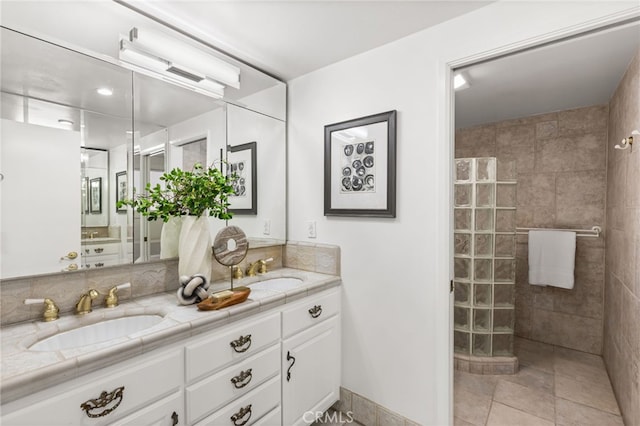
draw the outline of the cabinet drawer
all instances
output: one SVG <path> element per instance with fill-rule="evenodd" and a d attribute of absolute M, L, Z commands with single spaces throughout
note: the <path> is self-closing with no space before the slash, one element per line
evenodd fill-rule
<path fill-rule="evenodd" d="M 280 345 L 273 346 L 239 363 L 229 367 L 191 386 L 186 389 L 186 404 L 188 416 L 188 423 L 191 424 L 226 404 L 232 400 L 252 390 L 268 379 L 279 374 L 280 368 Z"/>
<path fill-rule="evenodd" d="M 254 423 L 254 426 L 282 426 L 281 417 L 281 409 L 282 408 L 278 407 L 267 414 Z"/>
<path fill-rule="evenodd" d="M 263 416 L 271 411 L 279 405 L 280 399 L 280 377 L 274 377 L 264 384 L 238 399 L 234 401 L 197 424 L 197 426 L 237 426 L 244 425 L 249 426 L 257 423 Z"/>
<path fill-rule="evenodd" d="M 305 298 L 303 302 L 283 311 L 283 338 L 286 338 L 296 333 L 337 314 L 340 308 L 340 295 L 338 291 L 333 290 L 329 293 L 320 293 Z"/>
<path fill-rule="evenodd" d="M 112 426 L 165 426 L 184 425 L 183 406 L 183 395 L 181 391 L 176 393 L 153 404 L 145 407 L 128 416 L 123 419 L 112 424 Z"/>
<path fill-rule="evenodd" d="M 59 425 L 63 424 L 86 425 L 98 425 L 109 424 L 179 389 L 183 381 L 183 359 L 181 351 L 177 350 L 154 357 L 145 356 L 116 367 L 107 368 L 96 375 L 85 376 L 26 398 L 30 404 L 10 414 L 3 416 L 2 423 L 9 425 Z M 89 414 L 80 407 L 85 404 Z M 89 415 L 97 416 L 106 413 L 98 417 L 90 417 Z"/>
<path fill-rule="evenodd" d="M 277 312 L 266 317 L 242 323 L 229 331 L 221 333 L 216 333 L 216 336 L 186 345 L 185 349 L 187 381 L 190 382 L 202 376 L 219 370 L 231 363 L 245 357 L 251 356 L 267 346 L 279 340 L 280 318 Z"/>

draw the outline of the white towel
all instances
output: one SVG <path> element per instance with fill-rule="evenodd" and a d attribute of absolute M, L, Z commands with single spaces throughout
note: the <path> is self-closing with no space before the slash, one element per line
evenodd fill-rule
<path fill-rule="evenodd" d="M 575 249 L 576 245 L 576 233 L 567 231 L 536 231 L 529 231 L 528 241 L 529 253 L 529 283 L 532 285 L 548 285 L 568 289 L 572 289 L 574 284 Z"/>

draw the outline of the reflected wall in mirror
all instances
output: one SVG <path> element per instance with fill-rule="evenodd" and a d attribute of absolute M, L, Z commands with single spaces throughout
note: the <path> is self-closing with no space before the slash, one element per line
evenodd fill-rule
<path fill-rule="evenodd" d="M 134 27 L 141 25 L 159 30 L 219 57 L 223 55 L 113 2 L 102 2 L 71 6 L 86 18 L 80 23 L 76 17 L 61 12 L 67 5 L 56 3 L 56 14 L 62 21 L 50 22 L 39 19 L 49 5 L 33 2 L 11 2 L 3 7 L 0 60 L 1 70 L 2 135 L 0 172 L 6 176 L 1 187 L 2 229 L 0 279 L 147 261 L 160 257 L 158 246 L 163 224 L 142 220 L 130 208 L 116 209 L 116 200 L 142 192 L 147 182 L 155 182 L 161 173 L 175 167 L 190 169 L 196 161 L 208 165 L 219 164 L 227 155 L 227 147 L 256 141 L 257 212 L 230 221 L 244 228 L 253 246 L 281 244 L 286 240 L 285 183 L 285 140 L 286 85 L 246 64 L 225 57 L 240 69 L 241 83 L 239 88 L 227 87 L 223 99 L 215 99 L 153 77 L 124 68 L 118 60 L 118 38 Z M 87 38 L 83 27 L 99 21 L 100 29 Z M 214 236 L 226 222 L 210 219 L 210 230 Z M 71 252 L 80 254 L 75 260 L 66 255 Z"/>
<path fill-rule="evenodd" d="M 122 219 L 110 206 L 115 205 L 115 172 L 127 169 L 127 153 L 131 144 L 131 136 L 125 132 L 131 128 L 131 94 L 132 72 L 100 60 L 6 29 L 1 29 L 1 100 L 2 104 L 1 169 L 6 178 L 2 183 L 2 203 L 1 279 L 131 262 L 126 257 L 128 240 L 126 216 Z M 113 93 L 107 97 L 96 92 L 100 87 L 109 87 Z M 80 253 L 79 257 L 67 256 L 71 252 Z"/>

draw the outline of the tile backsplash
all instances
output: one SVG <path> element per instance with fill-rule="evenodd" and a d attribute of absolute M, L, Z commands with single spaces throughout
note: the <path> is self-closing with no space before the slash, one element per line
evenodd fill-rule
<path fill-rule="evenodd" d="M 130 282 L 132 287 L 118 292 L 122 300 L 178 289 L 178 259 L 170 259 L 80 271 L 59 273 L 2 280 L 0 284 L 0 324 L 3 326 L 22 321 L 41 319 L 42 315 L 42 305 L 24 305 L 23 300 L 29 298 L 52 298 L 59 307 L 61 316 L 72 312 L 80 296 L 91 287 L 104 294 L 115 285 Z M 335 275 L 340 274 L 340 250 L 337 246 L 289 242 L 285 245 L 250 248 L 246 257 L 239 265 L 244 272 L 251 262 L 261 259 L 274 258 L 268 265 L 269 270 L 287 267 Z M 229 268 L 221 265 L 214 261 L 212 269 L 212 281 L 229 279 Z"/>

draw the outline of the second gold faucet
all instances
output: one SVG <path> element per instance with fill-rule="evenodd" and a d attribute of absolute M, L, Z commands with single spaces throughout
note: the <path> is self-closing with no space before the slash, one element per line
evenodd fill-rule
<path fill-rule="evenodd" d="M 92 312 L 92 303 L 94 299 L 98 297 L 99 293 L 96 289 L 90 289 L 87 293 L 83 294 L 76 305 L 76 314 L 83 315 Z"/>

